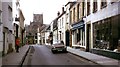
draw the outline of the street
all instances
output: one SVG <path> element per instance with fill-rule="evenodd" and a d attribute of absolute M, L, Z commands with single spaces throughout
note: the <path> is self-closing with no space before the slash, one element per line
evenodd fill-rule
<path fill-rule="evenodd" d="M 96 64 L 84 59 L 70 53 L 61 53 L 53 54 L 50 49 L 51 47 L 47 45 L 34 45 L 36 46 L 31 46 L 31 48 L 27 55 L 25 60 L 23 64 L 24 65 L 96 65 Z"/>

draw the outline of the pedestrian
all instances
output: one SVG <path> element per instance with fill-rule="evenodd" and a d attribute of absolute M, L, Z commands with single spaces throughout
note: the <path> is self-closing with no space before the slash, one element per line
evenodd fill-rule
<path fill-rule="evenodd" d="M 20 41 L 19 37 L 17 37 L 15 42 L 16 44 L 15 43 L 16 49 L 17 54 L 19 51 Z"/>

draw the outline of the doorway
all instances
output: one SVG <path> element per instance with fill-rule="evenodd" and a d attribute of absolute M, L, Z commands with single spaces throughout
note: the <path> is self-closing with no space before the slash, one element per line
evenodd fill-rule
<path fill-rule="evenodd" d="M 3 32 L 3 47 L 2 56 L 6 55 L 5 54 L 5 32 Z"/>
<path fill-rule="evenodd" d="M 87 24 L 87 43 L 86 48 L 86 52 L 89 52 L 91 43 L 91 25 L 89 24 Z"/>
<path fill-rule="evenodd" d="M 69 38 L 69 34 L 70 36 L 69 30 L 66 30 L 66 46 L 69 46 L 69 40 L 70 42 Z"/>

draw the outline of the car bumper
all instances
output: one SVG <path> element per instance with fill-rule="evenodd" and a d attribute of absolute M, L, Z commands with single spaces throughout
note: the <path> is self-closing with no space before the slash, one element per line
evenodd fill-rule
<path fill-rule="evenodd" d="M 51 51 L 54 52 L 66 52 L 67 51 L 66 48 L 52 48 Z"/>

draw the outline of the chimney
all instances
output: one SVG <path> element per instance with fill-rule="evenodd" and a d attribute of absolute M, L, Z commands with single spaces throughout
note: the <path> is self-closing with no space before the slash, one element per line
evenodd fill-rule
<path fill-rule="evenodd" d="M 61 15 L 60 14 L 60 12 L 58 10 L 57 16 Z"/>

